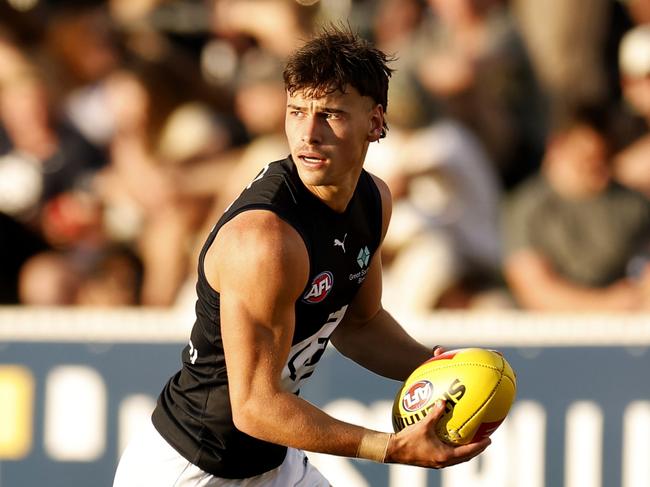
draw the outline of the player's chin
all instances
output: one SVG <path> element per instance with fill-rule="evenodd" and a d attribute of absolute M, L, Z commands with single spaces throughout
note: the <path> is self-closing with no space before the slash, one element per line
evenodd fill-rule
<path fill-rule="evenodd" d="M 300 178 L 306 186 L 326 186 L 331 184 L 331 178 L 327 166 L 318 167 L 303 165 L 298 162 L 297 167 Z"/>
<path fill-rule="evenodd" d="M 310 188 L 315 188 L 327 186 L 331 186 L 330 179 L 326 178 L 321 174 L 317 174 L 313 172 L 309 172 L 305 171 L 300 174 L 300 178 L 304 185 Z"/>

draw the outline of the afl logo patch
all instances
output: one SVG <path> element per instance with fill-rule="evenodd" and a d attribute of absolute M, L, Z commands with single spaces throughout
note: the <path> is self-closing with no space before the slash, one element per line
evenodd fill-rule
<path fill-rule="evenodd" d="M 426 405 L 433 395 L 433 385 L 428 380 L 420 380 L 412 385 L 405 393 L 402 398 L 402 407 L 405 411 L 412 412 L 417 411 Z"/>
<path fill-rule="evenodd" d="M 333 286 L 333 277 L 332 273 L 328 271 L 324 271 L 317 275 L 313 280 L 307 292 L 303 297 L 303 301 L 309 303 L 318 303 L 322 301 L 326 298 Z"/>

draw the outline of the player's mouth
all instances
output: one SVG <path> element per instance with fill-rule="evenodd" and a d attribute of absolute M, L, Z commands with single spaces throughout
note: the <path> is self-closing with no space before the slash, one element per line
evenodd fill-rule
<path fill-rule="evenodd" d="M 320 154 L 311 152 L 309 153 L 299 153 L 298 157 L 304 164 L 311 167 L 318 168 L 322 167 L 325 163 L 327 159 Z"/>

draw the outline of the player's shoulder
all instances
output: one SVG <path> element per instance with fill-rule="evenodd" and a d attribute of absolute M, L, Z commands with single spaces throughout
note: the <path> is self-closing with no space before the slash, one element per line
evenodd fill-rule
<path fill-rule="evenodd" d="M 274 212 L 266 210 L 249 210 L 239 214 L 225 224 L 219 231 L 206 254 L 204 269 L 209 282 L 218 292 L 222 292 L 222 286 L 229 286 L 233 281 L 263 283 L 278 290 L 283 289 L 292 296 L 300 292 L 307 281 L 309 270 L 309 259 L 305 243 L 295 229 Z"/>
<path fill-rule="evenodd" d="M 306 253 L 305 243 L 297 230 L 276 212 L 264 209 L 252 209 L 237 214 L 221 228 L 215 240 L 215 245 L 227 246 L 232 250 L 241 253 L 268 255 L 273 257 L 290 256 L 294 253 L 300 254 L 303 249 Z"/>

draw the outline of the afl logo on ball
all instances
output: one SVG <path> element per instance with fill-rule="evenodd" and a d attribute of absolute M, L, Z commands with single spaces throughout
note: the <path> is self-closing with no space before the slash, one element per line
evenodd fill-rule
<path fill-rule="evenodd" d="M 318 303 L 322 301 L 326 298 L 333 286 L 333 277 L 332 273 L 328 271 L 323 271 L 314 278 L 308 291 L 303 297 L 303 301 L 310 303 Z"/>
<path fill-rule="evenodd" d="M 433 385 L 428 380 L 420 380 L 412 385 L 405 393 L 402 399 L 402 406 L 405 411 L 411 412 L 418 411 L 428 403 L 432 396 L 433 392 Z"/>

